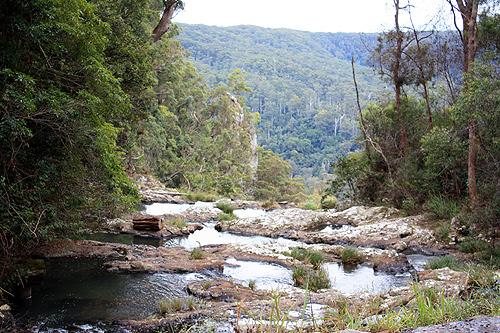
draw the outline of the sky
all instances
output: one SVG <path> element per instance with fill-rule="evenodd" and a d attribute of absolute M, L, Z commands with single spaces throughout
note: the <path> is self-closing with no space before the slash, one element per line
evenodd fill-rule
<path fill-rule="evenodd" d="M 173 19 L 174 23 L 200 24 L 222 26 L 247 25 L 254 25 L 269 28 L 281 28 L 317 32 L 379 32 L 391 29 L 394 25 L 394 9 L 392 0 L 184 0 L 185 10 L 178 13 Z M 412 16 L 416 28 L 421 29 L 429 20 L 440 23 L 439 29 L 443 29 L 447 24 L 450 29 L 451 23 L 449 5 L 443 0 L 413 0 Z M 410 25 L 409 20 L 402 18 L 401 26 Z M 400 0 L 401 4 L 406 4 L 408 0 Z M 440 12 L 444 15 L 437 16 Z"/>

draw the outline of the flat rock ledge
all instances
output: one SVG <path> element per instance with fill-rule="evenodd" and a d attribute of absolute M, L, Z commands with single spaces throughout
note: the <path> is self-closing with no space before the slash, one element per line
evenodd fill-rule
<path fill-rule="evenodd" d="M 271 237 L 282 237 L 302 241 L 306 243 L 315 244 L 319 243 L 345 245 L 368 246 L 401 251 L 411 247 L 440 247 L 431 230 L 419 226 L 426 221 L 424 216 L 401 217 L 396 209 L 384 207 L 370 207 L 356 206 L 340 212 L 334 210 L 322 211 L 314 211 L 297 208 L 275 210 L 261 217 L 254 217 L 230 221 L 222 221 L 217 224 L 216 229 L 220 231 L 230 231 L 261 235 Z"/>

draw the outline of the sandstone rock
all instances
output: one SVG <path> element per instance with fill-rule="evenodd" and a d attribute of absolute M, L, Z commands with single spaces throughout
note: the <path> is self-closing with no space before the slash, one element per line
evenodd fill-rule
<path fill-rule="evenodd" d="M 229 302 L 234 302 L 242 300 L 251 301 L 268 297 L 267 293 L 260 291 L 254 291 L 251 289 L 240 284 L 231 282 L 219 278 L 211 281 L 199 281 L 191 283 L 187 286 L 187 290 L 193 295 L 207 299 L 211 299 Z"/>
<path fill-rule="evenodd" d="M 144 251 L 140 251 L 132 256 L 128 256 L 123 260 L 117 260 L 108 262 L 104 264 L 108 271 L 118 273 L 148 273 L 161 272 L 180 273 L 197 272 L 208 270 L 223 272 L 224 259 L 218 257 L 215 252 L 211 253 L 207 251 L 205 256 L 201 259 L 190 259 L 190 251 L 178 247 L 170 248 L 157 248 L 145 246 Z"/>
<path fill-rule="evenodd" d="M 78 257 L 86 258 L 95 257 L 110 258 L 124 256 L 131 250 L 131 247 L 126 245 L 100 242 L 87 240 L 78 240 L 76 241 L 68 239 L 57 239 L 44 243 L 35 250 L 35 256 L 42 258 Z"/>

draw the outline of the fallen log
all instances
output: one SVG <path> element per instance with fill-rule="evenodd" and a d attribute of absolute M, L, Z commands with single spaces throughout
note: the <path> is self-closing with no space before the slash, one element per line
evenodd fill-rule
<path fill-rule="evenodd" d="M 162 222 L 160 217 L 142 217 L 138 218 L 134 218 L 132 222 L 133 222 L 133 229 L 138 230 L 143 230 L 158 231 L 162 229 L 163 227 Z"/>

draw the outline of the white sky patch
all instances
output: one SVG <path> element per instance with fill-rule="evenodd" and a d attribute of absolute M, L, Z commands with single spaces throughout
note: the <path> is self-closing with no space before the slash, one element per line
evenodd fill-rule
<path fill-rule="evenodd" d="M 394 12 L 393 1 L 386 0 L 251 0 L 185 0 L 185 10 L 178 13 L 172 20 L 176 23 L 200 24 L 220 26 L 252 25 L 270 28 L 284 28 L 307 31 L 320 32 L 378 32 L 391 29 L 394 25 Z M 425 25 L 429 22 L 438 23 L 438 29 L 453 28 L 453 22 L 450 15 L 450 8 L 445 0 L 412 0 L 412 16 L 417 29 L 424 27 L 431 29 L 433 24 Z M 409 25 L 408 14 L 401 12 L 401 26 Z M 401 0 L 399 5 L 407 5 L 407 0 Z"/>

